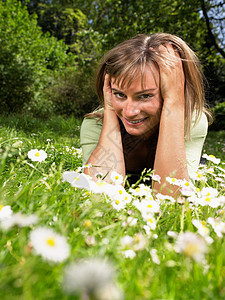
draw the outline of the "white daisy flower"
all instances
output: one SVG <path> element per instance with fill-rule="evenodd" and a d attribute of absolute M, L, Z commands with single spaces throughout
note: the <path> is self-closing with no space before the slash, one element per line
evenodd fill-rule
<path fill-rule="evenodd" d="M 198 233 L 203 237 L 205 238 L 206 242 L 210 244 L 213 243 L 213 239 L 209 236 L 209 230 L 206 225 L 206 222 L 204 221 L 200 221 L 196 219 L 193 219 L 192 222 L 193 225 L 198 229 Z"/>
<path fill-rule="evenodd" d="M 52 229 L 44 227 L 39 227 L 31 231 L 30 236 L 30 240 L 32 244 L 34 250 L 37 255 L 41 255 L 45 260 L 50 261 L 57 262 L 61 262 L 67 259 L 69 255 L 70 251 L 70 247 L 66 240 L 66 238 L 59 234 L 53 231 Z"/>
<path fill-rule="evenodd" d="M 118 300 L 122 299 L 122 295 L 120 290 L 116 286 L 114 281 L 115 271 L 112 265 L 108 262 L 102 259 L 92 258 L 88 258 L 83 261 L 79 261 L 70 265 L 65 269 L 64 276 L 63 284 L 64 290 L 70 294 L 80 295 L 82 299 L 85 297 L 101 300 Z"/>
<path fill-rule="evenodd" d="M 136 255 L 135 251 L 131 249 L 129 250 L 122 251 L 122 252 L 126 259 L 127 258 L 133 259 Z"/>
<path fill-rule="evenodd" d="M 204 260 L 204 256 L 207 250 L 206 244 L 203 238 L 194 233 L 190 232 L 186 232 L 184 233 L 180 233 L 178 236 L 175 247 L 175 251 L 179 253 L 183 253 L 187 256 L 193 259 L 198 262 L 200 262 Z"/>
<path fill-rule="evenodd" d="M 122 175 L 121 175 L 115 171 L 112 171 L 111 174 L 111 178 L 112 182 L 116 184 L 120 184 L 120 185 L 122 184 L 124 180 Z"/>
<path fill-rule="evenodd" d="M 90 177 L 88 175 L 81 173 L 80 173 L 73 171 L 67 171 L 63 173 L 63 181 L 66 181 L 70 183 L 72 185 L 70 186 L 76 187 L 81 189 L 84 188 L 88 190 L 90 190 Z"/>
<path fill-rule="evenodd" d="M 0 205 L 0 206 L 0 221 L 6 220 L 6 219 L 10 218 L 13 212 L 12 213 L 11 206 L 7 205 L 6 206 L 2 205 Z"/>
<path fill-rule="evenodd" d="M 220 159 L 217 158 L 213 155 L 211 155 L 203 154 L 202 157 L 214 163 L 215 164 L 219 164 L 220 163 Z"/>
<path fill-rule="evenodd" d="M 211 217 L 210 217 L 206 220 L 208 221 L 206 222 L 210 224 L 217 235 L 217 236 L 221 238 L 221 236 L 222 238 L 224 233 L 225 235 L 225 224 L 224 222 L 219 220 L 220 219 L 215 219 Z"/>
<path fill-rule="evenodd" d="M 182 186 L 182 182 L 184 182 L 180 179 L 177 179 L 173 177 L 166 177 L 166 181 L 171 184 L 174 185 L 178 186 Z"/>
<path fill-rule="evenodd" d="M 152 249 L 151 248 L 150 253 L 152 260 L 154 263 L 159 265 L 160 264 L 160 260 L 158 256 L 157 251 L 156 249 Z"/>
<path fill-rule="evenodd" d="M 35 215 L 26 215 L 19 213 L 15 213 L 17 214 L 12 214 L 11 217 L 6 219 L 1 222 L 1 226 L 4 230 L 8 230 L 14 226 L 24 227 L 36 224 L 38 220 L 38 217 Z"/>
<path fill-rule="evenodd" d="M 32 160 L 32 161 L 36 161 L 40 162 L 45 161 L 46 157 L 47 159 L 47 153 L 43 150 L 33 149 L 29 151 L 28 154 L 28 158 Z"/>

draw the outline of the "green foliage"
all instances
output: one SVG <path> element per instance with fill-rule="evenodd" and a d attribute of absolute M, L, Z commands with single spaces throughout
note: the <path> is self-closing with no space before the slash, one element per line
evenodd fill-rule
<path fill-rule="evenodd" d="M 210 128 L 212 130 L 225 130 L 225 102 L 222 102 L 215 105 L 212 110 L 214 115 L 214 121 Z"/>
<path fill-rule="evenodd" d="M 56 72 L 61 72 L 65 67 L 65 65 L 71 62 L 71 57 L 66 54 L 67 48 L 63 42 L 49 36 L 49 34 L 44 35 L 37 23 L 36 17 L 28 14 L 26 6 L 23 6 L 20 2 L 13 0 L 0 1 L 0 91 L 0 106 L 1 110 L 10 112 L 15 111 L 22 111 L 24 107 L 31 108 L 33 102 L 41 101 L 41 94 L 44 88 L 51 84 Z"/>
<path fill-rule="evenodd" d="M 93 79 L 93 69 L 89 68 L 82 67 L 79 72 L 72 72 L 68 70 L 62 76 L 57 79 L 57 83 L 45 90 L 45 96 L 49 103 L 52 103 L 52 109 L 55 114 L 68 115 L 66 116 L 73 115 L 80 117 L 83 117 L 85 113 L 89 112 L 96 108 L 98 104 L 97 96 L 95 95 Z"/>

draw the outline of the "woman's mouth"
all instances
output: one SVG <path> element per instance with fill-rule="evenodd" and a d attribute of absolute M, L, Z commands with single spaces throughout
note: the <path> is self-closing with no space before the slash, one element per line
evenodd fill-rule
<path fill-rule="evenodd" d="M 133 120 L 129 120 L 125 118 L 124 119 L 127 124 L 133 126 L 141 125 L 148 117 L 145 117 L 145 118 Z"/>

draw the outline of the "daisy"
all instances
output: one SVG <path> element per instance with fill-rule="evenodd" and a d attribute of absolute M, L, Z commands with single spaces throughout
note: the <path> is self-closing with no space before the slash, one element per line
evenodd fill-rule
<path fill-rule="evenodd" d="M 225 232 L 225 223 L 219 220 L 220 219 L 215 219 L 211 217 L 210 216 L 207 220 L 207 224 L 208 223 L 210 224 L 217 235 L 217 236 L 221 238 Z"/>
<path fill-rule="evenodd" d="M 180 233 L 178 236 L 175 247 L 175 251 L 179 253 L 183 253 L 187 256 L 193 259 L 198 262 L 201 262 L 204 258 L 204 256 L 207 250 L 206 244 L 203 238 L 199 237 L 197 234 L 190 232 L 186 232 L 184 233 Z"/>
<path fill-rule="evenodd" d="M 173 185 L 180 186 L 181 186 L 183 181 L 179 179 L 168 177 L 166 177 L 166 181 L 171 184 Z"/>
<path fill-rule="evenodd" d="M 113 266 L 107 261 L 102 259 L 96 258 L 87 258 L 87 259 L 70 264 L 65 270 L 64 273 L 63 284 L 64 290 L 70 294 L 80 295 L 82 299 L 87 298 L 102 300 L 106 299 L 111 300 L 118 300 L 122 299 L 120 291 L 115 284 L 114 279 L 115 275 L 115 271 Z"/>
<path fill-rule="evenodd" d="M 28 158 L 32 160 L 32 161 L 36 161 L 40 162 L 45 161 L 46 157 L 47 159 L 47 153 L 43 150 L 33 149 L 29 151 L 28 154 Z"/>
<path fill-rule="evenodd" d="M 63 176 L 63 181 L 66 181 L 70 183 L 71 185 L 71 186 L 79 188 L 84 188 L 88 190 L 90 190 L 90 177 L 88 175 L 81 173 L 80 173 L 73 171 L 66 171 L 65 173 L 64 171 L 62 178 Z"/>
<path fill-rule="evenodd" d="M 133 259 L 136 255 L 135 251 L 130 249 L 131 250 L 126 250 L 122 252 L 126 259 L 127 258 Z"/>
<path fill-rule="evenodd" d="M 12 214 L 11 217 L 6 219 L 1 222 L 1 226 L 4 230 L 8 230 L 14 226 L 24 227 L 36 224 L 38 220 L 38 217 L 35 215 L 26 215 L 19 213 L 15 213 L 17 214 Z"/>
<path fill-rule="evenodd" d="M 118 173 L 114 171 L 112 171 L 111 174 L 111 179 L 113 183 L 121 185 L 123 182 L 124 181 L 123 176 Z"/>
<path fill-rule="evenodd" d="M 213 239 L 209 236 L 209 230 L 206 225 L 206 222 L 204 221 L 200 221 L 196 219 L 195 219 L 191 221 L 193 222 L 192 223 L 198 230 L 198 232 L 201 236 L 205 238 L 206 242 L 210 244 L 213 243 Z"/>
<path fill-rule="evenodd" d="M 153 262 L 156 264 L 160 264 L 160 260 L 158 256 L 157 251 L 156 249 L 151 249 L 150 252 L 151 257 Z"/>
<path fill-rule="evenodd" d="M 214 163 L 215 164 L 219 164 L 220 163 L 220 159 L 217 158 L 213 155 L 211 155 L 203 154 L 202 157 Z"/>
<path fill-rule="evenodd" d="M 7 205 L 6 206 L 2 205 L 0 205 L 0 221 L 3 221 L 11 217 L 12 213 L 11 206 Z"/>
<path fill-rule="evenodd" d="M 59 234 L 53 231 L 52 229 L 44 227 L 39 227 L 31 231 L 30 236 L 30 240 L 34 250 L 37 255 L 41 255 L 45 260 L 50 261 L 57 262 L 61 262 L 68 258 L 70 251 L 70 247 L 66 240 L 66 238 Z"/>

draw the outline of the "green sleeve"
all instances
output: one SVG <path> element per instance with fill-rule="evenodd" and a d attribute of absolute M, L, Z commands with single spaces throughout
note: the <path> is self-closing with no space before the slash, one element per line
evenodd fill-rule
<path fill-rule="evenodd" d="M 207 134 L 208 127 L 208 123 L 206 115 L 203 112 L 202 115 L 198 123 L 194 126 L 194 117 L 192 121 L 191 135 L 191 139 L 189 140 L 185 140 L 185 145 L 187 162 L 187 166 L 190 179 L 194 180 L 193 179 L 193 175 L 194 175 L 198 168 L 202 152 L 203 145 Z"/>
<path fill-rule="evenodd" d="M 86 164 L 90 156 L 96 147 L 98 143 L 101 134 L 102 128 L 102 121 L 99 120 L 95 118 L 85 118 L 82 123 L 80 133 L 80 143 L 82 148 L 83 158 L 83 164 Z"/>

